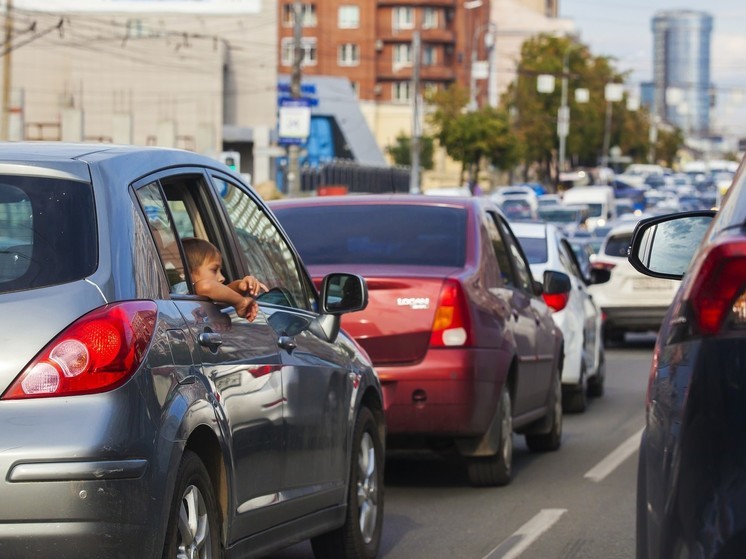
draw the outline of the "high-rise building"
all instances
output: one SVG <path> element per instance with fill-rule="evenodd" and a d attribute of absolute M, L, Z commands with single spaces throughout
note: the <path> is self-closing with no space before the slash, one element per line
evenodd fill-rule
<path fill-rule="evenodd" d="M 652 26 L 654 36 L 653 73 L 654 93 L 653 112 L 663 120 L 682 129 L 686 135 L 700 137 L 708 135 L 710 126 L 710 42 L 713 20 L 709 14 L 703 12 L 687 10 L 660 11 L 653 17 Z"/>

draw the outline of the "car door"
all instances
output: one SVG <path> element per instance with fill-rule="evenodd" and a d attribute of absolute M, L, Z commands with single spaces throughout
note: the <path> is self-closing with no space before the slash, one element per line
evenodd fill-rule
<path fill-rule="evenodd" d="M 235 238 L 247 272 L 257 277 L 269 287 L 270 291 L 259 298 L 261 308 L 278 341 L 283 369 L 283 401 L 286 430 L 285 460 L 278 464 L 284 471 L 288 499 L 293 502 L 293 515 L 297 516 L 343 503 L 348 473 L 348 439 L 353 390 L 356 380 L 351 373 L 352 361 L 347 349 L 328 341 L 315 327 L 317 299 L 316 291 L 290 244 L 272 216 L 248 191 L 224 175 L 215 173 L 212 178 L 221 197 L 227 218 L 235 231 Z"/>
<path fill-rule="evenodd" d="M 589 291 L 579 263 L 570 243 L 565 237 L 559 240 L 560 257 L 568 273 L 572 278 L 575 295 L 579 300 L 581 305 L 580 313 L 583 318 L 584 352 L 585 362 L 588 370 L 591 374 L 597 370 L 600 355 L 601 331 L 601 318 L 600 313 Z"/>
<path fill-rule="evenodd" d="M 252 322 L 238 317 L 233 309 L 194 294 L 181 247 L 181 239 L 195 236 L 209 240 L 219 248 L 223 256 L 224 276 L 235 280 L 237 266 L 211 196 L 207 179 L 200 169 L 191 169 L 148 178 L 136 185 L 136 194 L 143 207 L 169 281 L 172 299 L 184 318 L 192 337 L 195 363 L 200 363 L 202 375 L 181 382 L 202 382 L 211 394 L 218 424 L 223 431 L 229 483 L 227 488 L 231 493 L 228 524 L 232 540 L 271 527 L 284 519 L 272 505 L 279 501 L 286 482 L 281 464 L 285 447 L 282 371 L 277 342 L 267 316 L 260 312 Z M 180 286 L 185 281 L 187 285 L 186 295 Z"/>
<path fill-rule="evenodd" d="M 533 350 L 533 363 L 529 363 L 530 353 L 526 354 L 526 363 L 531 365 L 531 383 L 523 389 L 527 399 L 521 405 L 525 405 L 525 411 L 530 411 L 546 405 L 548 391 L 551 386 L 555 363 L 554 323 L 546 304 L 539 298 L 534 290 L 533 279 L 528 262 L 518 242 L 508 224 L 502 216 L 495 214 L 496 223 L 508 253 L 508 257 L 514 271 L 515 291 L 515 301 L 521 316 L 520 324 L 523 335 L 531 342 L 527 344 L 527 351 Z"/>

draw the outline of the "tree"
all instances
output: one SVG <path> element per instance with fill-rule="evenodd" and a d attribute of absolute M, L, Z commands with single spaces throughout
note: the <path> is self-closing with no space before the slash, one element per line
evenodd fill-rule
<path fill-rule="evenodd" d="M 385 147 L 387 153 L 391 156 L 395 164 L 405 166 L 411 166 L 411 137 L 402 132 L 397 135 L 394 145 Z M 420 139 L 420 166 L 426 170 L 431 170 L 434 166 L 433 160 L 434 146 L 434 141 L 432 137 L 423 135 Z"/>
<path fill-rule="evenodd" d="M 468 169 L 472 178 L 476 177 L 476 171 L 483 160 L 501 169 L 511 169 L 518 161 L 519 152 L 516 139 L 510 130 L 509 119 L 506 111 L 489 107 L 485 107 L 472 112 L 464 110 L 470 98 L 467 90 L 457 85 L 453 85 L 446 89 L 439 91 L 428 97 L 428 101 L 434 108 L 428 116 L 428 122 L 436 132 L 436 137 L 451 158 L 462 163 L 462 173 Z"/>

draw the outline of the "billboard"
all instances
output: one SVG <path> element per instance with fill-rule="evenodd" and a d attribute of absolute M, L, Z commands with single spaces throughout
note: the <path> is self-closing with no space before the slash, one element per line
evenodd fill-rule
<path fill-rule="evenodd" d="M 260 12 L 262 0 L 14 0 L 14 7 L 20 10 L 39 11 L 55 13 L 131 13 L 180 13 L 221 15 L 219 14 L 255 14 Z"/>

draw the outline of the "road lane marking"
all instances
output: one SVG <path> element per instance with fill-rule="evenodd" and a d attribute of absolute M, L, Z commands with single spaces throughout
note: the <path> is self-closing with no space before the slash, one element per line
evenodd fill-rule
<path fill-rule="evenodd" d="M 584 475 L 585 478 L 595 482 L 600 482 L 610 474 L 627 459 L 638 450 L 643 429 L 631 436 Z"/>
<path fill-rule="evenodd" d="M 553 526 L 568 509 L 543 509 L 536 515 L 495 548 L 487 555 L 482 559 L 515 559 L 546 531 Z"/>

